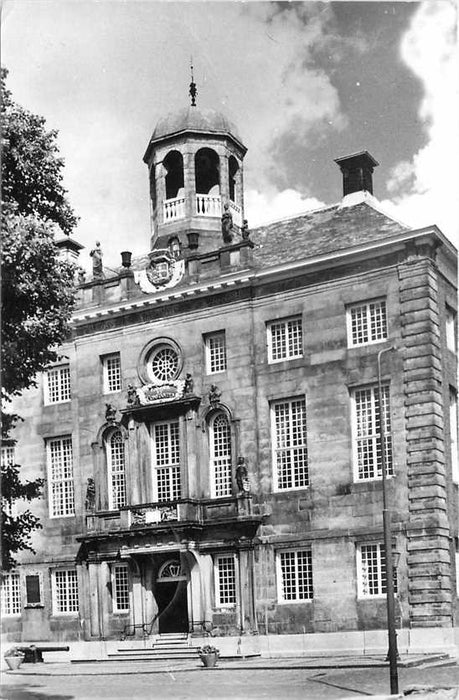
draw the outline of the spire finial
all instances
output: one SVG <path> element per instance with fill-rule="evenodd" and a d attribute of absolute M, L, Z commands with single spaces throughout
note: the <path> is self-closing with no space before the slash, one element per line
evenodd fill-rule
<path fill-rule="evenodd" d="M 196 83 L 194 82 L 193 67 L 192 57 L 190 58 L 191 80 L 189 90 L 189 94 L 191 97 L 191 106 L 196 106 L 196 98 L 197 92 Z"/>

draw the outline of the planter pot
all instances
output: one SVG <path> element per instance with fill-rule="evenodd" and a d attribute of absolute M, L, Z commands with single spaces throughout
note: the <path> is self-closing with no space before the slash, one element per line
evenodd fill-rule
<path fill-rule="evenodd" d="M 24 657 L 20 656 L 12 656 L 8 657 L 4 657 L 7 664 L 10 670 L 17 670 L 20 666 L 22 664 L 23 660 Z"/>
<path fill-rule="evenodd" d="M 211 654 L 202 654 L 200 657 L 203 664 L 205 668 L 211 668 L 215 666 L 217 662 L 218 656 L 217 654 L 213 653 Z"/>

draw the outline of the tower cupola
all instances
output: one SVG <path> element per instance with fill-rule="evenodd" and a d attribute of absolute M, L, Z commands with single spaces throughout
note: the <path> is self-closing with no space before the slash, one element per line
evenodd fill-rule
<path fill-rule="evenodd" d="M 191 105 L 160 119 L 156 125 L 144 156 L 149 172 L 154 234 L 153 240 L 176 237 L 183 248 L 188 246 L 190 238 L 195 241 L 199 239 L 199 247 L 202 252 L 216 248 L 216 240 L 221 241 L 222 216 L 229 211 L 232 217 L 232 225 L 235 231 L 242 231 L 244 216 L 243 187 L 243 161 L 246 150 L 234 126 L 221 112 L 211 109 L 203 109 L 196 106 L 196 86 L 192 81 L 193 92 L 190 85 Z"/>

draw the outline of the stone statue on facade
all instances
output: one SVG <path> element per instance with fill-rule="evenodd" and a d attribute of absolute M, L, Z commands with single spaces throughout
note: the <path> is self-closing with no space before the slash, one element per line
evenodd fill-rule
<path fill-rule="evenodd" d="M 114 422 L 116 419 L 116 408 L 114 407 L 110 404 L 106 404 L 106 408 L 105 417 L 106 422 Z"/>
<path fill-rule="evenodd" d="M 95 249 L 90 251 L 90 255 L 93 261 L 93 279 L 100 279 L 104 277 L 102 260 L 103 256 L 103 253 L 100 246 L 100 242 L 97 240 Z"/>
<path fill-rule="evenodd" d="M 250 232 L 248 227 L 248 223 L 247 219 L 243 219 L 243 224 L 241 230 L 242 239 L 244 240 L 248 240 L 250 235 Z"/>
<path fill-rule="evenodd" d="M 209 401 L 212 407 L 216 407 L 219 404 L 221 395 L 221 390 L 219 390 L 217 386 L 213 384 L 210 388 L 209 395 Z"/>
<path fill-rule="evenodd" d="M 231 243 L 233 239 L 233 218 L 231 213 L 229 209 L 229 204 L 225 203 L 224 207 L 224 211 L 222 217 L 222 231 L 223 239 L 225 243 Z"/>
<path fill-rule="evenodd" d="M 191 373 L 187 373 L 186 375 L 184 387 L 184 394 L 193 394 L 194 388 L 194 382 Z"/>
<path fill-rule="evenodd" d="M 89 477 L 87 480 L 87 485 L 85 503 L 85 508 L 86 512 L 90 512 L 94 511 L 95 507 L 95 486 L 93 478 Z"/>
<path fill-rule="evenodd" d="M 127 388 L 127 404 L 131 406 L 134 405 L 138 405 L 140 402 L 139 398 L 137 394 L 137 389 L 131 384 L 129 384 Z"/>
<path fill-rule="evenodd" d="M 250 492 L 250 484 L 246 462 L 245 457 L 239 456 L 237 461 L 236 472 L 236 483 L 240 493 L 246 493 Z"/>

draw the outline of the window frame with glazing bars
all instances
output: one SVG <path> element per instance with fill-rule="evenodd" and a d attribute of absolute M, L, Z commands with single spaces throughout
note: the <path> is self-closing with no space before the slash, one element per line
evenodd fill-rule
<path fill-rule="evenodd" d="M 379 414 L 379 389 L 377 385 L 365 385 L 351 388 L 351 403 L 352 443 L 353 457 L 353 477 L 355 483 L 382 480 L 381 437 L 381 430 Z M 382 383 L 384 417 L 385 463 L 387 477 L 393 477 L 395 473 L 394 467 L 391 410 L 391 388 L 389 382 Z M 359 409 L 357 403 L 357 394 L 370 393 L 369 412 L 363 416 L 362 401 Z M 368 425 L 367 432 L 363 432 Z"/>
<path fill-rule="evenodd" d="M 71 402 L 71 388 L 70 365 L 69 363 L 46 368 L 44 372 L 44 405 L 47 406 Z M 55 376 L 54 389 L 52 386 L 51 378 Z M 53 393 L 55 393 L 56 397 L 52 397 Z"/>
<path fill-rule="evenodd" d="M 102 356 L 103 387 L 103 393 L 106 394 L 117 393 L 122 391 L 121 359 L 120 352 L 115 352 Z M 108 364 L 116 360 L 115 369 Z"/>
<path fill-rule="evenodd" d="M 155 501 L 165 503 L 177 500 L 181 498 L 181 491 L 182 487 L 181 472 L 182 439 L 181 432 L 182 427 L 179 419 L 168 419 L 151 423 L 151 444 L 153 493 Z M 158 452 L 157 447 L 157 434 L 156 429 L 160 426 L 164 426 L 168 424 L 168 437 L 167 450 L 169 456 L 174 455 L 176 451 L 178 455 L 178 459 L 176 463 L 161 464 L 157 463 Z M 169 496 L 165 498 L 160 497 L 160 492 L 158 476 L 160 471 L 165 472 L 167 470 L 167 479 L 169 491 Z M 171 425 L 176 425 L 177 427 L 175 444 L 171 439 Z"/>
<path fill-rule="evenodd" d="M 225 330 L 221 330 L 205 334 L 204 339 L 205 348 L 206 374 L 209 375 L 221 374 L 227 370 L 227 357 L 226 334 Z"/>
<path fill-rule="evenodd" d="M 75 491 L 74 476 L 73 453 L 73 443 L 71 435 L 51 437 L 46 440 L 47 471 L 48 477 L 49 518 L 75 517 Z M 69 453 L 70 457 L 70 469 L 68 474 L 63 478 L 58 478 L 53 474 L 53 470 L 66 469 L 68 465 L 53 464 L 52 443 L 61 443 L 61 459 L 65 441 L 70 447 Z M 59 495 L 57 487 L 60 483 L 62 487 L 60 497 L 60 502 L 68 503 L 70 507 L 63 508 L 64 512 L 56 512 L 55 506 Z"/>
<path fill-rule="evenodd" d="M 131 583 L 128 563 L 114 563 L 111 568 L 112 596 L 113 612 L 117 614 L 126 614 L 130 612 L 131 608 Z M 116 572 L 124 571 L 124 588 L 120 592 L 120 582 Z M 127 607 L 120 607 L 118 603 L 123 597 L 127 602 Z"/>
<path fill-rule="evenodd" d="M 282 492 L 309 488 L 309 466 L 307 436 L 307 405 L 305 394 L 299 396 L 277 399 L 270 402 L 273 479 L 274 492 Z M 285 424 L 276 421 L 276 408 L 282 405 L 288 405 L 288 431 L 285 431 Z M 301 404 L 301 413 L 300 418 L 302 426 L 298 429 L 299 421 L 294 422 L 293 409 L 294 404 Z M 289 444 L 284 445 L 279 442 L 280 437 Z M 297 439 L 299 435 L 304 438 L 301 442 Z M 283 428 L 286 435 L 280 434 Z M 284 462 L 284 471 L 282 468 Z"/>
<path fill-rule="evenodd" d="M 127 504 L 126 481 L 126 460 L 125 439 L 121 429 L 115 428 L 106 435 L 105 442 L 107 468 L 108 486 L 108 504 L 110 510 L 118 510 Z M 122 459 L 122 468 L 120 468 L 121 464 L 121 457 L 116 469 L 114 469 L 115 462 L 114 457 L 113 442 L 115 437 L 119 437 L 118 441 L 121 447 L 120 452 Z M 116 487 L 118 482 L 118 490 Z"/>
<path fill-rule="evenodd" d="M 232 479 L 233 475 L 232 462 L 232 453 L 233 455 L 231 424 L 227 414 L 223 411 L 217 411 L 210 419 L 208 425 L 209 448 L 211 491 L 211 498 L 220 498 L 227 497 L 232 495 Z M 225 431 L 221 430 L 217 433 L 215 429 L 215 422 L 222 419 L 225 421 Z M 226 445 L 226 451 L 223 449 Z"/>
<path fill-rule="evenodd" d="M 1 601 L 0 608 L 2 617 L 20 617 L 22 614 L 22 594 L 20 573 L 15 571 L 11 571 L 3 574 L 3 578 L 1 584 Z"/>
<path fill-rule="evenodd" d="M 374 299 L 366 300 L 349 304 L 346 308 L 347 329 L 348 341 L 348 348 L 360 347 L 385 342 L 388 338 L 388 326 L 387 301 L 385 297 L 380 297 Z M 376 309 L 372 309 L 372 306 L 380 306 L 379 317 Z M 354 317 L 358 310 L 362 310 L 359 318 Z M 382 331 L 378 330 L 381 326 Z"/>
<path fill-rule="evenodd" d="M 79 588 L 78 573 L 76 568 L 72 567 L 67 568 L 61 567 L 62 568 L 54 569 L 51 573 L 52 607 L 52 612 L 53 616 L 77 616 L 79 613 Z M 66 608 L 72 609 L 59 610 L 58 604 L 61 602 L 58 594 L 58 585 L 57 578 L 59 574 L 65 574 L 65 582 L 66 590 L 64 603 Z M 72 580 L 72 586 L 69 587 L 70 577 Z M 76 608 L 74 603 L 76 599 Z"/>
<path fill-rule="evenodd" d="M 304 354 L 303 345 L 303 321 L 301 313 L 286 318 L 271 320 L 266 322 L 266 333 L 268 360 L 268 364 L 274 364 L 285 361 L 302 358 Z M 275 342 L 273 332 L 274 327 L 279 327 L 281 339 Z M 279 347 L 285 349 L 281 354 Z M 296 332 L 293 327 L 294 323 L 296 326 Z M 277 348 L 275 353 L 274 348 Z"/>
<path fill-rule="evenodd" d="M 387 575 L 384 543 L 380 541 L 359 542 L 356 546 L 357 587 L 359 599 L 368 599 L 381 598 L 386 596 Z M 372 584 L 365 580 L 370 575 L 364 571 L 364 563 L 362 554 L 362 550 L 371 548 L 375 550 L 375 555 L 374 559 L 375 567 Z M 394 593 L 397 593 L 397 572 L 395 568 L 393 569 L 394 581 Z M 373 588 L 376 584 L 376 593 L 364 590 L 369 586 Z M 365 558 L 368 559 L 368 553 Z"/>
<path fill-rule="evenodd" d="M 313 575 L 312 551 L 311 547 L 293 547 L 295 548 L 279 549 L 276 553 L 276 566 L 277 584 L 278 602 L 284 604 L 289 604 L 306 603 L 313 600 L 314 596 Z M 291 581 L 288 580 L 288 572 L 283 565 L 283 558 L 290 557 Z M 286 586 L 290 586 L 294 593 L 293 597 L 286 597 Z M 307 562 L 300 561 L 300 556 L 306 555 Z M 304 576 L 300 575 L 305 572 Z"/>
<path fill-rule="evenodd" d="M 238 570 L 236 556 L 234 553 L 223 553 L 215 554 L 214 561 L 215 587 L 215 606 L 218 608 L 234 608 L 237 602 L 237 584 Z M 222 570 L 220 565 L 224 560 L 232 563 L 231 567 L 230 576 L 225 584 L 226 586 L 229 580 L 231 584 L 229 591 L 230 595 L 222 596 Z M 225 597 L 227 598 L 231 597 L 231 600 L 221 600 Z"/>

